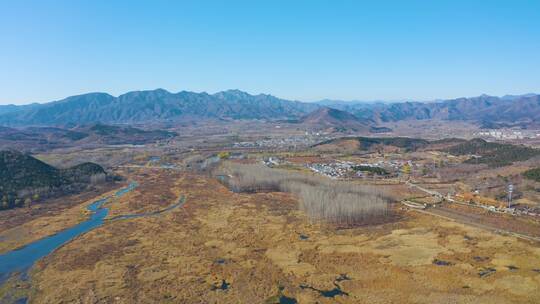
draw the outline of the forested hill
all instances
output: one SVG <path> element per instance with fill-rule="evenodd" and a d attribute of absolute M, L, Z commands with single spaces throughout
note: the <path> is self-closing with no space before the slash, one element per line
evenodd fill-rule
<path fill-rule="evenodd" d="M 314 126 L 312 127 L 330 128 L 330 127 L 343 130 L 348 129 L 357 131 L 364 130 L 369 130 L 371 125 L 374 123 L 370 120 L 360 119 L 348 112 L 326 107 L 322 107 L 301 118 L 300 122 L 307 125 Z"/>
<path fill-rule="evenodd" d="M 85 163 L 66 169 L 58 169 L 47 164 L 29 155 L 21 153 L 17 151 L 9 150 L 0 152 L 0 209 L 7 209 L 24 205 L 39 201 L 45 197 L 55 196 L 63 194 L 71 193 L 82 190 L 92 183 L 96 183 L 104 181 L 106 174 L 105 170 L 99 165 L 92 163 Z"/>
<path fill-rule="evenodd" d="M 422 148 L 428 145 L 429 141 L 423 139 L 403 137 L 343 137 L 339 138 L 333 139 L 316 144 L 312 147 L 331 146 L 342 146 L 344 143 L 353 144 L 356 150 L 361 151 L 366 151 L 370 150 L 375 147 L 381 146 L 394 147 L 409 151 L 414 151 L 420 148 Z"/>
<path fill-rule="evenodd" d="M 467 160 L 466 163 L 482 164 L 486 164 L 492 167 L 496 167 L 509 165 L 517 161 L 524 161 L 536 156 L 540 156 L 540 150 L 525 146 L 490 142 L 476 138 L 445 149 L 443 150 L 454 155 L 474 155 L 471 159 Z"/>

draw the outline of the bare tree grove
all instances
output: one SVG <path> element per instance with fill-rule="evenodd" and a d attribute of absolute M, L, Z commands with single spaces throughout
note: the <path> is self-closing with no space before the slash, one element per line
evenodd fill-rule
<path fill-rule="evenodd" d="M 282 169 L 273 169 L 257 164 L 245 164 L 229 163 L 222 165 L 223 173 L 230 177 L 224 181 L 232 191 L 241 192 L 275 191 L 292 193 L 300 198 L 300 207 L 311 219 L 324 220 L 342 225 L 354 225 L 367 223 L 388 215 L 388 198 L 382 191 L 374 186 L 354 184 L 349 182 L 335 181 L 322 177 L 314 176 Z"/>

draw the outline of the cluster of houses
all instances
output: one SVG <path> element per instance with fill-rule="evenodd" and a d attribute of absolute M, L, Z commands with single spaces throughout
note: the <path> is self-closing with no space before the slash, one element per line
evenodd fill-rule
<path fill-rule="evenodd" d="M 375 175 L 381 177 L 391 177 L 394 175 L 388 173 L 392 173 L 399 172 L 403 166 L 403 164 L 395 164 L 389 165 L 389 162 L 366 163 L 358 163 L 347 161 L 337 161 L 330 163 L 322 163 L 308 164 L 307 167 L 317 173 L 328 177 L 334 179 L 348 177 L 356 177 L 361 178 Z M 377 169 L 381 170 L 370 170 L 370 168 Z"/>
<path fill-rule="evenodd" d="M 540 217 L 540 208 L 538 207 L 534 207 L 532 208 L 528 206 L 519 206 L 516 208 L 511 208 L 514 209 L 514 213 L 518 215 L 525 215 L 537 217 Z"/>
<path fill-rule="evenodd" d="M 536 207 L 532 208 L 526 205 L 515 205 L 508 207 L 507 202 L 499 201 L 492 199 L 474 200 L 467 196 L 463 194 L 458 194 L 451 196 L 449 192 L 446 197 L 447 202 L 459 203 L 477 206 L 491 212 L 502 213 L 507 213 L 515 215 L 524 215 L 536 217 L 540 217 L 540 208 Z"/>
<path fill-rule="evenodd" d="M 400 170 L 406 165 L 417 168 L 416 167 L 419 165 L 413 163 L 411 160 L 382 160 L 372 163 L 366 163 L 358 164 L 362 166 L 367 166 L 378 167 L 387 169 L 395 171 L 399 171 Z"/>
<path fill-rule="evenodd" d="M 402 172 L 404 167 L 413 167 L 412 161 L 401 161 L 395 160 L 383 161 L 379 161 L 371 163 L 361 163 L 350 161 L 335 160 L 335 161 L 320 163 L 310 163 L 303 165 L 315 173 L 323 175 L 332 179 L 345 178 L 360 178 L 377 176 L 386 178 L 390 177 L 394 177 L 400 172 Z M 289 163 L 285 160 L 275 156 L 262 158 L 262 163 L 268 167 L 274 167 Z"/>
<path fill-rule="evenodd" d="M 328 139 L 330 139 L 324 136 L 312 135 L 291 136 L 283 138 L 273 138 L 254 141 L 235 142 L 233 145 L 234 148 L 292 148 L 307 147 Z"/>
<path fill-rule="evenodd" d="M 280 165 L 282 162 L 282 160 L 276 157 L 268 157 L 263 159 L 263 164 L 264 164 L 269 167 L 272 167 Z"/>
<path fill-rule="evenodd" d="M 340 178 L 348 175 L 356 164 L 352 162 L 339 161 L 332 163 L 322 163 L 310 164 L 306 166 L 317 173 L 328 177 L 334 179 Z"/>
<path fill-rule="evenodd" d="M 540 137 L 540 132 L 536 130 L 523 130 L 501 129 L 495 129 L 491 130 L 481 131 L 476 134 L 478 137 L 491 138 L 502 140 L 523 139 L 526 138 L 536 138 Z"/>

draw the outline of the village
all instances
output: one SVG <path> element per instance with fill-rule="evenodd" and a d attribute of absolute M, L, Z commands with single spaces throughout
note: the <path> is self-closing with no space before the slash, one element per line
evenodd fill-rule
<path fill-rule="evenodd" d="M 372 159 L 357 159 L 356 161 L 336 159 L 321 159 L 303 163 L 289 161 L 286 157 L 274 156 L 269 156 L 262 159 L 264 165 L 271 168 L 302 168 L 310 171 L 315 174 L 323 176 L 333 180 L 356 180 L 354 179 L 377 181 L 385 181 L 392 184 L 406 184 L 409 188 L 419 191 L 422 195 L 404 200 L 400 203 L 409 208 L 422 210 L 445 207 L 451 204 L 465 208 L 471 208 L 485 211 L 485 216 L 492 214 L 507 214 L 514 217 L 533 218 L 540 218 L 540 207 L 519 203 L 512 200 L 513 185 L 509 185 L 508 196 L 504 200 L 489 198 L 482 195 L 479 190 L 475 189 L 470 190 L 459 185 L 448 184 L 442 189 L 429 189 L 439 183 L 433 184 L 433 179 L 429 177 L 429 162 L 422 160 L 414 161 L 405 157 L 401 159 L 384 158 L 376 157 Z M 440 162 L 456 161 L 451 159 Z M 442 154 L 433 154 L 439 156 Z"/>
<path fill-rule="evenodd" d="M 317 174 L 333 179 L 365 178 L 369 177 L 374 178 L 385 178 L 398 177 L 402 172 L 406 173 L 410 173 L 412 167 L 417 167 L 412 161 L 398 161 L 394 160 L 386 161 L 381 160 L 373 163 L 346 161 L 337 159 L 324 162 L 307 163 L 303 164 L 292 163 L 283 158 L 272 156 L 269 157 L 263 158 L 262 163 L 269 167 L 274 167 L 286 165 L 300 166 L 308 169 Z"/>
<path fill-rule="evenodd" d="M 474 135 L 478 137 L 485 138 L 501 140 L 531 139 L 540 138 L 540 130 L 534 130 L 528 129 L 524 130 L 506 129 L 490 129 L 477 132 Z"/>
<path fill-rule="evenodd" d="M 247 141 L 237 142 L 233 143 L 233 148 L 261 148 L 284 149 L 297 149 L 306 148 L 317 143 L 331 139 L 329 136 L 322 133 L 315 133 L 306 131 L 304 135 L 292 135 L 284 137 L 267 138 L 254 141 Z"/>

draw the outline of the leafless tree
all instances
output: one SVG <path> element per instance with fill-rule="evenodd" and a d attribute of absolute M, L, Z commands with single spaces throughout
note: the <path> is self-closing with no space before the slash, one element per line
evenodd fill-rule
<path fill-rule="evenodd" d="M 229 176 L 225 180 L 230 189 L 236 192 L 249 192 L 272 191 L 288 192 L 297 195 L 300 199 L 300 208 L 309 216 L 314 219 L 321 219 L 343 225 L 353 225 L 365 223 L 377 218 L 388 216 L 388 197 L 380 190 L 373 186 L 356 184 L 348 182 L 330 180 L 326 178 L 288 170 L 272 169 L 262 165 L 228 163 L 222 167 L 224 176 Z"/>
<path fill-rule="evenodd" d="M 102 173 L 98 173 L 100 174 L 95 174 L 91 176 L 90 177 L 90 182 L 93 186 L 94 185 L 100 184 L 105 182 L 107 177 L 106 174 Z"/>

